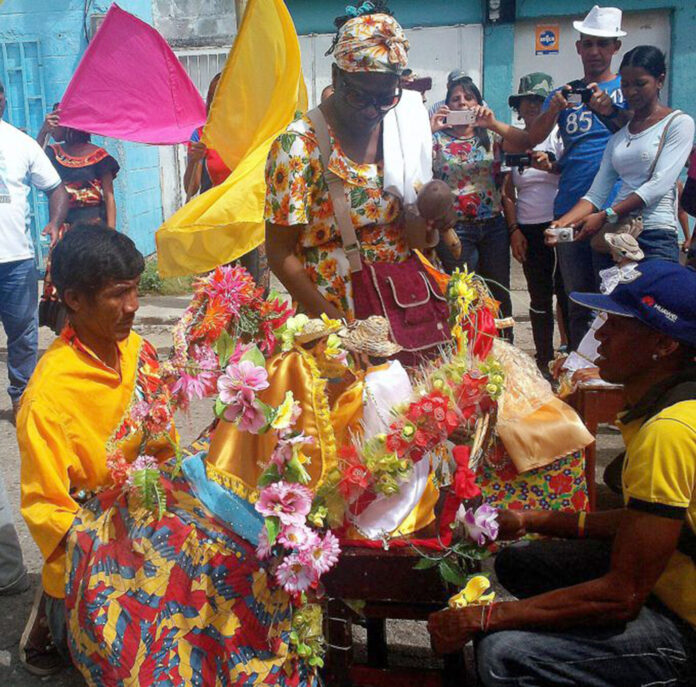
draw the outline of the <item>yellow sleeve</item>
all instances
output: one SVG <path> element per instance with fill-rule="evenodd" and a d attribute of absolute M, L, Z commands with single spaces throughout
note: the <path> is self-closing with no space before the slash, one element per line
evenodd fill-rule
<path fill-rule="evenodd" d="M 682 517 L 689 506 L 696 488 L 696 433 L 690 425 L 678 419 L 657 417 L 645 425 L 630 444 L 623 476 L 624 494 L 628 507 L 670 517 Z"/>
<path fill-rule="evenodd" d="M 65 434 L 59 415 L 38 401 L 34 400 L 22 405 L 17 422 L 17 434 L 21 458 L 21 512 L 37 545 L 46 561 L 53 555 L 70 528 L 80 506 L 70 497 L 70 473 L 77 465 L 77 459 Z"/>

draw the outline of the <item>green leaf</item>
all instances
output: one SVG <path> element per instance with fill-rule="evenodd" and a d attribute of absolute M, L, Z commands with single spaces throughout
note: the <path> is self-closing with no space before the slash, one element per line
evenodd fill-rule
<path fill-rule="evenodd" d="M 225 368 L 231 356 L 235 349 L 235 341 L 225 329 L 223 331 L 215 342 L 213 347 L 218 355 L 220 368 Z"/>
<path fill-rule="evenodd" d="M 263 472 L 258 481 L 258 486 L 263 487 L 280 480 L 281 477 L 279 473 L 278 468 L 275 464 L 273 464 Z"/>
<path fill-rule="evenodd" d="M 215 416 L 219 418 L 222 418 L 227 407 L 227 405 L 220 398 L 216 398 L 214 409 Z"/>
<path fill-rule="evenodd" d="M 253 346 L 242 356 L 241 360 L 246 360 L 251 361 L 254 365 L 265 368 L 265 359 L 263 355 L 257 346 Z"/>
<path fill-rule="evenodd" d="M 311 478 L 308 472 L 300 462 L 297 456 L 295 454 L 287 464 L 286 469 L 291 479 L 290 481 L 298 482 L 305 485 L 311 481 Z"/>
<path fill-rule="evenodd" d="M 362 188 L 358 187 L 352 187 L 350 192 L 351 204 L 352 208 L 358 208 L 365 204 L 368 200 L 368 196 L 366 191 Z"/>
<path fill-rule="evenodd" d="M 273 546 L 275 543 L 280 530 L 280 523 L 278 517 L 269 517 L 265 519 L 265 525 L 267 530 L 268 536 L 268 540 L 269 546 Z"/>
<path fill-rule="evenodd" d="M 424 570 L 432 568 L 436 566 L 440 561 L 440 559 L 433 559 L 423 558 L 417 562 L 413 567 L 414 570 Z"/>
<path fill-rule="evenodd" d="M 465 587 L 468 577 L 458 566 L 447 559 L 442 559 L 439 564 L 439 571 L 442 578 L 446 581 L 458 587 Z"/>

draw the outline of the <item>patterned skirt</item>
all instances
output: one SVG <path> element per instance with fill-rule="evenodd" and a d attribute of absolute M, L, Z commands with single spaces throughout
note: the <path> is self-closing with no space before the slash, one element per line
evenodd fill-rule
<path fill-rule="evenodd" d="M 182 475 L 172 478 L 170 464 L 164 472 L 168 508 L 162 518 L 136 503 L 136 499 L 115 489 L 99 494 L 81 510 L 68 538 L 66 609 L 71 657 L 90 686 L 96 687 L 193 686 L 198 687 L 276 685 L 283 687 L 314 686 L 314 678 L 307 678 L 302 665 L 288 659 L 288 638 L 292 613 L 288 596 L 282 590 L 270 588 L 267 573 L 256 557 L 253 547 L 228 529 L 198 502 Z"/>

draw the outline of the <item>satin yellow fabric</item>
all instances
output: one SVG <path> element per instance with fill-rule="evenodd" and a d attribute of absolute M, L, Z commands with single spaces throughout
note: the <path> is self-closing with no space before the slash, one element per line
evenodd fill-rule
<path fill-rule="evenodd" d="M 236 259 L 258 246 L 264 239 L 265 162 L 272 142 L 293 119 L 296 113 L 307 109 L 307 93 L 301 66 L 299 42 L 289 13 L 283 0 L 250 0 L 238 35 L 221 77 L 202 139 L 207 146 L 217 151 L 232 172 L 226 181 L 190 201 L 163 224 L 156 234 L 159 272 L 163 277 L 200 273 Z"/>
<path fill-rule="evenodd" d="M 575 411 L 560 399 L 552 397 L 548 402 L 530 414 L 510 422 L 498 423 L 496 430 L 519 473 L 547 465 L 559 458 L 584 448 L 594 441 L 592 434 L 588 431 Z"/>
<path fill-rule="evenodd" d="M 326 380 L 322 378 L 311 355 L 298 349 L 275 356 L 266 364 L 270 387 L 259 394 L 260 400 L 274 407 L 281 403 L 287 390 L 291 390 L 302 411 L 295 428 L 314 438 L 314 443 L 306 445 L 302 452 L 310 459 L 305 466 L 311 478 L 309 488 L 316 489 L 321 485 L 330 471 L 337 465 L 336 448 L 331 415 L 326 394 Z M 260 476 L 267 465 L 278 438 L 274 432 L 256 435 L 238 430 L 235 425 L 221 421 L 213 435 L 206 461 L 207 475 L 241 497 L 253 503 L 258 499 L 257 483 Z"/>

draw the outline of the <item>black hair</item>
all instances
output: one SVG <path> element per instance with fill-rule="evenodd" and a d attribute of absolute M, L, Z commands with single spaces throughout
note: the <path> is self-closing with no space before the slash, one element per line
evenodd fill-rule
<path fill-rule="evenodd" d="M 625 54 L 621 62 L 620 70 L 626 67 L 638 67 L 643 69 L 656 79 L 665 74 L 667 70 L 665 53 L 657 47 L 648 45 L 641 45 L 632 49 Z"/>
<path fill-rule="evenodd" d="M 465 76 L 455 80 L 448 84 L 447 92 L 445 102 L 448 104 L 455 88 L 460 87 L 466 92 L 472 94 L 479 105 L 483 104 L 483 99 L 480 90 L 469 76 Z M 475 135 L 486 151 L 489 151 L 491 143 L 488 131 L 485 127 L 474 127 Z"/>
<path fill-rule="evenodd" d="M 64 127 L 65 131 L 64 139 L 66 144 L 72 144 L 89 143 L 91 140 L 91 135 L 87 132 L 72 128 L 68 127 Z"/>
<path fill-rule="evenodd" d="M 69 230 L 53 249 L 51 261 L 51 277 L 62 301 L 66 290 L 71 289 L 92 297 L 109 283 L 116 280 L 128 280 L 137 278 L 145 270 L 144 258 L 130 238 L 101 222 L 96 224 L 79 223 Z"/>
<path fill-rule="evenodd" d="M 355 13 L 342 15 L 334 19 L 334 25 L 336 29 L 336 33 L 333 38 L 332 43 L 325 55 L 330 55 L 333 51 L 338 41 L 338 34 L 342 26 L 350 20 L 360 16 L 375 14 L 385 14 L 393 17 L 393 13 L 387 5 L 385 0 L 367 0 L 361 4 L 354 7 Z"/>

